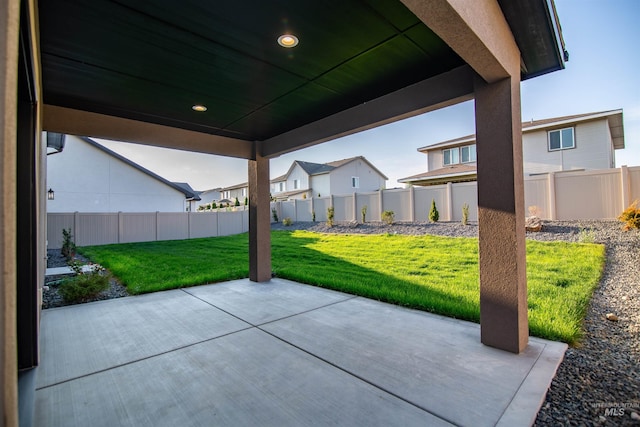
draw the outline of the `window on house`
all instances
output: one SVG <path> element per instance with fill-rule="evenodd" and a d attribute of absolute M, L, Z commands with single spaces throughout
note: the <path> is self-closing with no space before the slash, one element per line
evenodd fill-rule
<path fill-rule="evenodd" d="M 247 195 L 247 190 L 248 189 L 244 188 L 242 190 L 242 197 L 246 197 Z"/>
<path fill-rule="evenodd" d="M 352 188 L 359 188 L 359 177 L 353 177 L 351 178 L 352 184 Z"/>
<path fill-rule="evenodd" d="M 574 132 L 573 128 L 566 128 L 548 132 L 548 137 L 549 151 L 561 150 L 575 148 Z"/>
<path fill-rule="evenodd" d="M 477 145 L 473 144 L 472 145 L 464 146 L 460 148 L 461 160 L 462 163 L 476 162 L 476 146 Z"/>
<path fill-rule="evenodd" d="M 457 147 L 455 148 L 447 149 L 443 150 L 443 156 L 444 162 L 443 160 L 444 165 L 447 165 L 456 164 L 460 163 L 459 156 L 459 148 Z"/>
<path fill-rule="evenodd" d="M 294 189 L 299 189 L 299 179 L 298 181 L 297 179 L 293 181 L 293 185 Z"/>
<path fill-rule="evenodd" d="M 285 188 L 285 184 L 284 182 L 280 182 L 278 185 L 278 190 L 279 192 L 283 192 Z"/>

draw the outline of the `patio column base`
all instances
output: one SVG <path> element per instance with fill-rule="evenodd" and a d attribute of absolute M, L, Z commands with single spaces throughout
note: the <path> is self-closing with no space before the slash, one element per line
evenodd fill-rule
<path fill-rule="evenodd" d="M 271 264 L 270 217 L 270 191 L 269 168 L 269 160 L 257 154 L 256 159 L 248 161 L 249 212 L 249 277 L 252 282 L 265 282 L 270 280 L 272 271 Z"/>
<path fill-rule="evenodd" d="M 512 77 L 489 84 L 477 77 L 475 90 L 479 233 L 480 307 L 481 339 L 483 344 L 516 353 L 522 352 L 528 344 L 527 290 L 526 275 L 525 226 L 520 94 L 520 78 Z"/>

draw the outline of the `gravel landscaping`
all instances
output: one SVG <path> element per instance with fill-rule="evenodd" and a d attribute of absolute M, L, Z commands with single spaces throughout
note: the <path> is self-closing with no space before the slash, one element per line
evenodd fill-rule
<path fill-rule="evenodd" d="M 527 232 L 527 239 L 546 241 L 591 242 L 606 245 L 607 260 L 602 279 L 593 296 L 585 321 L 585 335 L 579 345 L 568 349 L 538 415 L 535 426 L 597 426 L 640 425 L 640 230 L 622 231 L 621 223 L 616 221 L 557 221 L 545 223 L 541 232 Z M 280 223 L 272 224 L 272 230 L 307 230 L 321 233 L 370 234 L 384 233 L 418 235 L 427 234 L 461 237 L 476 237 L 478 232 L 477 222 L 464 226 L 459 223 L 397 223 L 392 225 L 370 222 L 365 224 L 343 223 L 329 227 L 323 222 L 301 222 L 286 226 Z M 56 286 L 50 286 L 43 296 L 47 307 L 65 305 L 57 295 Z M 105 299 L 128 295 L 125 288 L 113 281 L 111 289 L 96 299 Z M 48 267 L 67 265 L 63 258 L 50 250 Z"/>

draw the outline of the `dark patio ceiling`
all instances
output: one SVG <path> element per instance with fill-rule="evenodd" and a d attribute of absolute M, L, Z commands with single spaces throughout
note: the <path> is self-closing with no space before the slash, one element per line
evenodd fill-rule
<path fill-rule="evenodd" d="M 398 0 L 280 1 L 250 0 L 221 1 L 183 0 L 116 1 L 102 0 L 40 0 L 39 5 L 43 96 L 45 104 L 98 113 L 250 141 L 262 141 L 464 65 L 464 61 Z M 503 8 L 523 53 L 523 77 L 562 68 L 556 39 L 546 0 L 514 1 Z M 285 49 L 277 44 L 277 37 L 286 33 L 295 34 L 301 42 L 295 48 Z M 207 112 L 192 111 L 194 103 L 207 106 Z"/>

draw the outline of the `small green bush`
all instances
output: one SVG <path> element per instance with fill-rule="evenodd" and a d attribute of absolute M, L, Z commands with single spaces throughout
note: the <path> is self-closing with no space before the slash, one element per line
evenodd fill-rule
<path fill-rule="evenodd" d="M 289 217 L 287 217 L 283 219 L 283 225 L 287 226 L 291 226 L 293 223 L 292 219 Z"/>
<path fill-rule="evenodd" d="M 98 269 L 92 271 L 84 274 L 79 274 L 70 278 L 64 279 L 60 285 L 59 292 L 65 301 L 69 303 L 80 303 L 92 299 L 102 292 L 109 288 L 110 275 L 103 272 Z M 72 266 L 75 271 L 77 269 Z"/>
<path fill-rule="evenodd" d="M 362 222 L 363 223 L 367 222 L 366 221 L 367 205 L 365 205 L 361 208 Z"/>
<path fill-rule="evenodd" d="M 327 208 L 327 224 L 329 227 L 333 227 L 334 223 L 334 215 L 335 211 L 333 206 Z"/>
<path fill-rule="evenodd" d="M 595 243 L 595 231 L 592 227 L 588 229 L 582 228 L 579 233 L 579 242 L 582 243 L 591 243 L 589 244 Z"/>
<path fill-rule="evenodd" d="M 392 225 L 394 222 L 394 211 L 387 210 L 382 212 L 382 221 L 383 221 L 388 225 Z"/>
<path fill-rule="evenodd" d="M 71 228 L 62 230 L 63 236 L 63 241 L 61 251 L 62 255 L 69 261 L 75 256 L 76 252 L 76 245 L 73 240 L 73 237 L 71 233 Z"/>
<path fill-rule="evenodd" d="M 465 225 L 465 227 L 468 223 L 469 209 L 469 205 L 466 203 L 464 203 L 462 207 L 462 225 Z"/>
<path fill-rule="evenodd" d="M 274 222 L 278 222 L 279 221 L 278 218 L 277 210 L 274 207 L 272 210 L 272 215 Z"/>
<path fill-rule="evenodd" d="M 439 213 L 436 207 L 435 199 L 432 199 L 431 210 L 430 208 L 429 217 L 430 222 L 434 223 L 438 221 L 439 219 Z"/>
<path fill-rule="evenodd" d="M 635 200 L 627 209 L 624 210 L 618 218 L 620 221 L 625 222 L 624 230 L 629 230 L 633 228 L 640 229 L 640 209 L 638 206 L 639 200 Z"/>
<path fill-rule="evenodd" d="M 248 197 L 245 197 L 244 202 L 244 206 L 248 206 Z"/>
<path fill-rule="evenodd" d="M 239 207 L 240 205 L 239 199 L 236 196 L 234 204 L 235 207 Z"/>
<path fill-rule="evenodd" d="M 214 201 L 211 205 L 212 210 L 213 209 L 217 209 L 217 205 Z"/>

